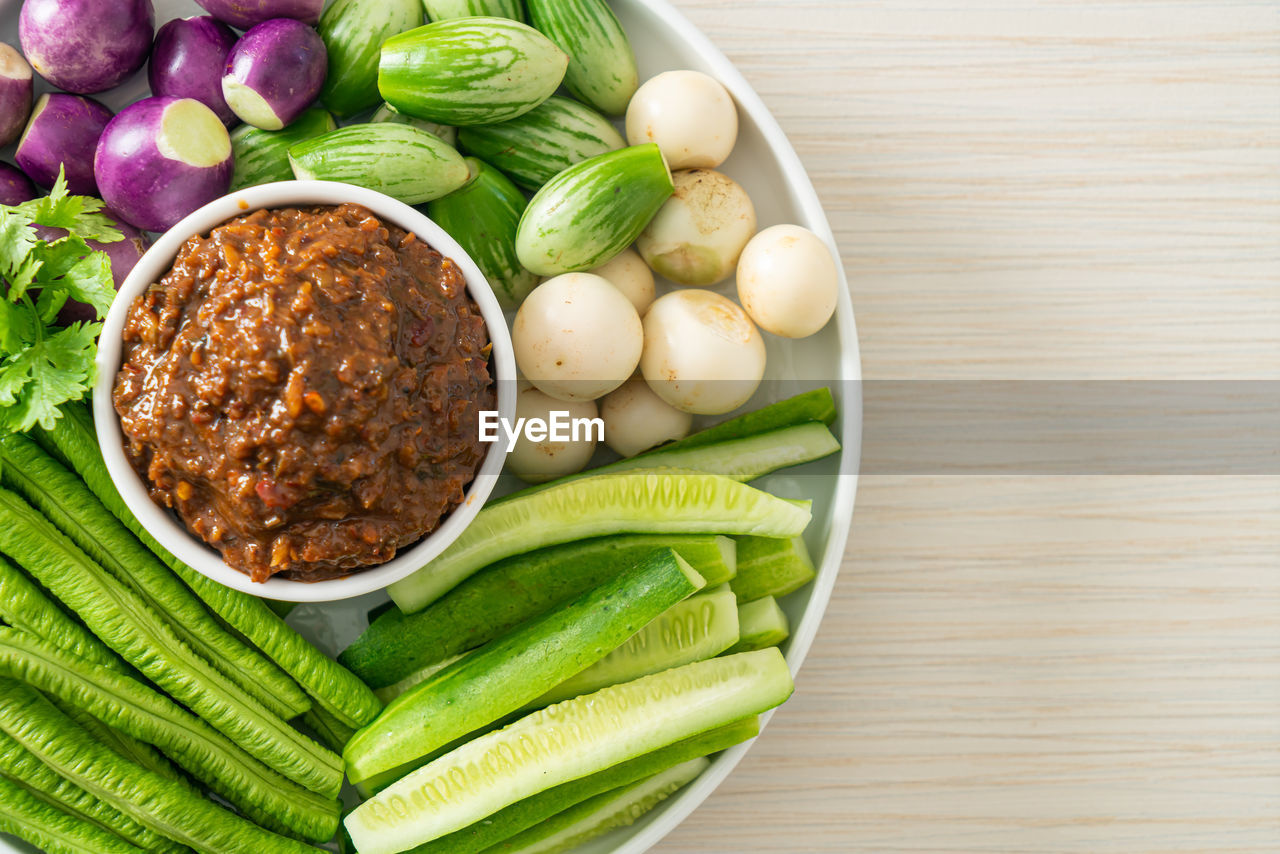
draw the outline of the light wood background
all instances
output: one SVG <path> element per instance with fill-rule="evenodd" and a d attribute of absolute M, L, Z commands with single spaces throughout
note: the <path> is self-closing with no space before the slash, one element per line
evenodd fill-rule
<path fill-rule="evenodd" d="M 1280 477 L 991 477 L 863 477 L 848 555 L 826 621 L 790 700 L 733 777 L 657 849 L 668 854 L 723 852 L 1280 852 Z M 680 6 L 742 69 L 789 133 L 816 182 L 844 252 L 868 379 L 1280 379 L 1280 2 L 956 0 L 678 0 Z"/>

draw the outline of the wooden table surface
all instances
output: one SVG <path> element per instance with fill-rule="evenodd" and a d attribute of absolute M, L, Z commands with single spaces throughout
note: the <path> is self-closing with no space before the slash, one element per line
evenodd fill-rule
<path fill-rule="evenodd" d="M 1280 472 L 1274 461 L 1254 476 L 966 474 L 863 475 L 849 549 L 827 618 L 791 699 L 731 779 L 657 849 L 668 854 L 723 852 L 1275 852 L 1280 850 Z M 1274 380 L 1280 378 L 1280 3 L 1156 0 L 678 0 L 678 5 L 739 65 L 789 133 L 823 197 L 848 270 L 868 380 Z M 876 405 L 893 406 L 892 383 Z"/>

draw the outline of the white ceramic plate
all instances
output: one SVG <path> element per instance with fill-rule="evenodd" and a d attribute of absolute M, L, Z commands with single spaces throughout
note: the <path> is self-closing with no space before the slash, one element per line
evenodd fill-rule
<path fill-rule="evenodd" d="M 795 342 L 767 336 L 769 363 L 766 382 L 748 409 L 808 388 L 831 385 L 841 409 L 835 428 L 845 450 L 837 457 L 771 475 L 758 484 L 783 496 L 813 499 L 814 520 L 805 536 L 820 571 L 815 582 L 783 601 L 794 632 L 783 648 L 793 673 L 797 672 L 811 645 L 828 602 L 846 544 L 855 499 L 862 418 L 859 353 L 852 307 L 842 273 L 842 289 L 835 319 L 819 335 Z M 740 108 L 741 130 L 735 153 L 721 169 L 746 187 L 757 208 L 761 228 L 782 223 L 803 224 L 835 247 L 831 231 L 813 186 L 785 135 L 752 88 L 722 53 L 666 0 L 611 0 L 635 47 L 643 80 L 665 70 L 684 68 L 698 69 L 720 80 L 734 96 Z M 631 827 L 616 831 L 581 848 L 581 854 L 639 854 L 648 850 L 693 811 L 725 779 L 749 748 L 749 742 L 724 752 L 700 778 Z M 299 606 L 289 621 L 326 651 L 334 654 L 364 629 L 366 611 L 386 598 L 380 592 L 341 603 Z M 144 72 L 100 98 L 116 110 L 146 94 Z M 16 22 L 21 0 L 0 0 L 0 40 L 17 45 Z M 193 0 L 155 0 L 158 21 L 202 13 Z M 0 836 L 0 854 L 34 850 Z M 0 157 L 11 162 L 12 148 L 0 152 Z M 732 283 L 717 290 L 732 294 Z"/>

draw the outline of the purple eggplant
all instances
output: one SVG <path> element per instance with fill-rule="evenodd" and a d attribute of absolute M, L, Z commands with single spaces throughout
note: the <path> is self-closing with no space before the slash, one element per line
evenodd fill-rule
<path fill-rule="evenodd" d="M 325 0 L 197 0 L 200 6 L 216 18 L 242 30 L 247 30 L 270 19 L 279 18 L 297 19 L 309 24 L 318 23 Z"/>
<path fill-rule="evenodd" d="M 315 101 L 324 83 L 327 72 L 327 53 L 323 42 L 315 30 L 297 20 L 282 18 L 267 21 L 252 28 L 237 43 L 228 57 L 222 84 L 223 95 L 231 109 L 246 123 L 265 130 L 279 130 L 299 116 Z"/>
<path fill-rule="evenodd" d="M 147 231 L 165 231 L 191 212 L 228 192 L 232 171 L 232 151 L 228 132 L 214 112 L 197 100 L 153 96 L 128 106 L 109 123 L 99 142 L 94 162 L 101 197 L 125 222 Z"/>
<path fill-rule="evenodd" d="M 0 146 L 6 145 L 18 138 L 26 124 L 32 108 L 33 92 L 33 70 L 18 50 L 6 43 L 0 43 Z"/>
<path fill-rule="evenodd" d="M 228 55 L 236 41 L 236 34 L 226 25 L 209 16 L 172 19 L 158 30 L 151 56 L 148 74 L 152 95 L 194 99 L 206 104 L 228 127 L 236 121 L 235 115 L 228 106 L 222 94 L 221 81 Z"/>
<path fill-rule="evenodd" d="M 0 205 L 16 205 L 35 198 L 38 194 L 35 187 L 27 176 L 18 168 L 10 164 L 0 161 Z"/>
<path fill-rule="evenodd" d="M 22 49 L 35 71 L 58 88 L 81 94 L 100 92 L 115 87 L 143 65 L 150 51 L 154 30 L 154 12 L 151 0 L 25 0 L 19 18 L 19 36 Z"/>
<path fill-rule="evenodd" d="M 72 194 L 97 195 L 97 186 L 94 175 L 93 158 L 99 138 L 112 117 L 111 110 L 90 97 L 60 93 L 52 93 L 41 96 L 17 145 L 15 159 L 19 167 L 39 186 L 49 188 L 56 182 L 60 165 L 64 168 L 68 189 Z"/>

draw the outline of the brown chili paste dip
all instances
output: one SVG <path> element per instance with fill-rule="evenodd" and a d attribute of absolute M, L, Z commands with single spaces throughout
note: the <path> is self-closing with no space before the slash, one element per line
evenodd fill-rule
<path fill-rule="evenodd" d="M 176 511 L 190 530 L 220 551 L 227 563 L 261 582 L 274 575 L 295 580 L 320 581 L 385 561 L 432 530 L 459 503 L 486 453 L 478 432 L 479 411 L 495 409 L 487 329 L 456 265 L 410 233 L 380 221 L 363 206 L 340 206 L 256 211 L 185 242 L 169 272 L 131 305 L 124 329 L 124 356 L 112 396 L 125 434 L 127 455 L 158 503 Z"/>

